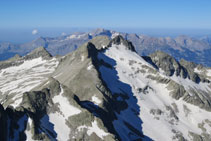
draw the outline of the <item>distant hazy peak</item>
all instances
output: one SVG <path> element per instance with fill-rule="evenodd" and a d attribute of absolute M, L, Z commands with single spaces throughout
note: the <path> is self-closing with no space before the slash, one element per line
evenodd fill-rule
<path fill-rule="evenodd" d="M 98 28 L 96 29 L 95 29 L 91 32 L 95 33 L 99 33 L 107 31 L 110 31 L 103 28 Z"/>
<path fill-rule="evenodd" d="M 111 37 L 112 35 L 112 31 L 111 30 L 107 30 L 102 28 L 98 28 L 90 32 L 92 36 L 105 35 Z"/>

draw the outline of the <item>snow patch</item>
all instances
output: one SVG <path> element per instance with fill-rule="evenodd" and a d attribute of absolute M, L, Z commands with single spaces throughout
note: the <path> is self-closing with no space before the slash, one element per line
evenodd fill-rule
<path fill-rule="evenodd" d="M 77 35 L 73 34 L 67 37 L 66 38 L 65 40 L 75 39 L 79 39 L 84 37 L 88 34 L 84 33 L 86 34 L 81 34 Z"/>
<path fill-rule="evenodd" d="M 197 69 L 199 68 L 195 68 L 194 71 L 195 73 L 199 73 L 199 74 L 203 72 L 204 71 Z"/>
<path fill-rule="evenodd" d="M 56 103 L 54 104 L 59 103 L 59 107 L 61 112 L 66 120 L 67 118 L 68 120 L 68 117 L 73 115 L 78 114 L 82 111 L 81 110 L 71 105 L 66 97 L 62 96 L 63 92 L 64 92 L 62 86 L 61 87 L 61 93 L 58 95 L 53 97 L 53 102 Z"/>
<path fill-rule="evenodd" d="M 113 32 L 115 33 L 112 33 L 111 39 L 115 38 L 117 36 L 121 34 L 117 32 Z"/>
<path fill-rule="evenodd" d="M 57 134 L 57 139 L 63 141 L 67 140 L 69 137 L 70 131 L 71 131 L 69 127 L 67 126 L 66 121 L 68 119 L 64 119 L 63 115 L 59 114 L 61 113 L 55 112 L 57 113 L 50 113 L 49 116 L 50 123 L 51 121 L 54 125 L 54 129 Z"/>
<path fill-rule="evenodd" d="M 68 36 L 66 39 L 69 40 L 69 39 L 73 39 L 77 38 L 77 36 L 73 34 L 73 35 Z"/>
<path fill-rule="evenodd" d="M 93 123 L 92 121 L 92 126 L 91 127 L 89 126 L 79 126 L 77 129 L 80 131 L 84 129 L 87 129 L 87 133 L 89 136 L 93 133 L 94 133 L 99 137 L 102 139 L 105 138 L 103 137 L 109 135 L 109 133 L 107 133 L 103 130 L 98 127 L 96 119 Z"/>
<path fill-rule="evenodd" d="M 50 113 L 49 115 L 49 119 L 54 125 L 54 130 L 56 131 L 57 135 L 57 139 L 63 141 L 68 139 L 69 137 L 70 131 L 71 131 L 69 127 L 67 126 L 66 121 L 70 116 L 78 114 L 82 111 L 81 110 L 71 105 L 66 97 L 65 97 L 61 95 L 65 92 L 64 91 L 62 87 L 63 86 L 60 86 L 61 90 L 60 94 L 56 96 L 54 96 L 53 101 L 56 105 L 58 102 L 59 110 L 61 111 L 57 111 L 54 113 Z"/>
<path fill-rule="evenodd" d="M 83 62 L 85 58 L 82 54 L 81 59 L 82 63 Z"/>
<path fill-rule="evenodd" d="M 208 69 L 207 72 L 207 76 L 211 77 L 211 69 Z"/>
<path fill-rule="evenodd" d="M 30 118 L 28 118 L 28 122 L 29 128 L 28 130 L 25 130 L 26 137 L 27 141 L 32 141 L 33 140 L 32 137 L 33 136 L 31 132 L 33 131 L 31 131 L 32 123 L 32 119 Z"/>
<path fill-rule="evenodd" d="M 94 96 L 93 95 L 92 100 L 93 102 L 98 105 L 102 102 L 98 97 Z"/>
<path fill-rule="evenodd" d="M 92 63 L 91 66 L 90 64 L 87 68 L 87 70 L 91 70 L 93 67 Z"/>

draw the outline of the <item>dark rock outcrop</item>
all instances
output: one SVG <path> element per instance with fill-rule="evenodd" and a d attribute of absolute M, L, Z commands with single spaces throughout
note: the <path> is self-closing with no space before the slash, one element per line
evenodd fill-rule
<path fill-rule="evenodd" d="M 158 68 L 162 69 L 166 74 L 168 76 L 173 76 L 175 74 L 177 76 L 183 76 L 181 77 L 186 78 L 187 76 L 187 72 L 173 57 L 161 51 L 158 51 L 154 53 L 149 55 L 149 56 L 151 59 L 151 60 L 157 67 Z"/>
<path fill-rule="evenodd" d="M 8 122 L 7 121 L 7 116 L 6 111 L 5 111 L 3 106 L 0 104 L 0 129 L 1 127 L 0 134 L 0 140 L 4 141 L 7 140 L 7 130 L 8 132 L 7 125 Z"/>
<path fill-rule="evenodd" d="M 206 82 L 209 83 L 209 80 L 203 77 L 198 75 L 198 74 L 194 72 L 194 69 L 197 65 L 195 63 L 184 61 L 186 60 L 181 60 L 179 63 L 176 59 L 169 55 L 161 51 L 158 51 L 154 53 L 149 55 L 149 57 L 142 57 L 151 64 L 157 69 L 162 69 L 167 76 L 173 76 L 174 74 L 177 76 L 179 76 L 185 79 L 186 78 L 190 79 L 191 80 L 196 83 L 202 82 Z"/>
<path fill-rule="evenodd" d="M 111 47 L 113 43 L 114 44 L 118 45 L 122 44 L 129 50 L 136 52 L 135 48 L 132 43 L 132 42 L 129 41 L 125 39 L 120 35 L 117 36 L 111 40 L 108 46 L 109 47 Z"/>

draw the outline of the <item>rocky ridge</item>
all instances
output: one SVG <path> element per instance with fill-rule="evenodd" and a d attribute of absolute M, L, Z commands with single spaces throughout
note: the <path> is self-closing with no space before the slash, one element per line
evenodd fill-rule
<path fill-rule="evenodd" d="M 22 58 L 26 59 L 35 60 L 40 57 L 44 60 L 43 65 L 44 66 L 54 59 L 60 62 L 52 65 L 53 69 L 44 75 L 43 79 L 28 90 L 19 92 L 19 97 L 13 101 L 20 99 L 20 103 L 14 105 L 8 98 L 16 95 L 3 91 L 3 86 L 0 90 L 5 99 L 1 97 L 0 114 L 0 122 L 4 130 L 0 131 L 1 139 L 34 140 L 64 140 L 68 139 L 73 140 L 141 140 L 197 140 L 199 139 L 207 141 L 211 139 L 210 135 L 211 129 L 209 117 L 211 108 L 211 86 L 210 82 L 211 78 L 211 69 L 182 60 L 179 62 L 168 54 L 161 52 L 157 52 L 148 56 L 141 57 L 137 54 L 133 45 L 122 37 L 118 35 L 109 42 L 109 38 L 102 36 L 97 37 L 86 43 L 73 52 L 63 57 L 53 58 L 41 48 Z M 6 69 L 14 66 L 9 66 L 2 68 L 0 77 L 7 79 L 9 75 Z M 160 131 L 152 129 L 151 126 L 158 127 Z M 44 67 L 43 72 L 49 70 L 49 67 Z M 27 70 L 33 70 L 34 66 Z M 16 57 L 18 61 L 21 57 Z M 21 66 L 21 64 L 16 64 L 16 66 Z M 13 80 L 16 77 L 12 75 Z"/>

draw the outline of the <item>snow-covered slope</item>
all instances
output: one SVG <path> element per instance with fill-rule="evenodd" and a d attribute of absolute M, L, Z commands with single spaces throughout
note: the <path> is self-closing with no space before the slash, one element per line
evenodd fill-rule
<path fill-rule="evenodd" d="M 2 140 L 105 140 L 109 141 L 116 140 L 154 140 L 158 141 L 175 140 L 192 140 L 196 141 L 200 140 L 207 141 L 211 140 L 211 96 L 210 69 L 184 60 L 179 62 L 169 55 L 162 52 L 156 52 L 148 56 L 141 57 L 136 52 L 134 47 L 131 42 L 126 40 L 121 36 L 117 35 L 110 42 L 107 37 L 100 36 L 85 44 L 72 53 L 59 58 L 52 57 L 42 48 L 31 53 L 24 57 L 17 57 L 0 64 L 0 96 L 1 100 L 0 109 L 0 126 L 1 124 L 0 136 Z M 68 38 L 78 38 L 78 36 L 72 36 Z"/>
<path fill-rule="evenodd" d="M 1 100 L 1 104 L 2 104 L 10 105 L 14 107 L 20 106 L 19 105 L 22 100 L 21 98 L 23 93 L 31 90 L 46 80 L 47 80 L 48 76 L 54 71 L 58 64 L 58 60 L 55 58 L 49 59 L 51 60 L 46 60 L 41 57 L 30 60 L 26 60 L 21 64 L 17 66 L 13 66 L 3 69 L 0 70 L 0 84 Z M 9 102 L 8 97 L 12 97 Z M 8 101 L 8 103 L 5 102 Z"/>
<path fill-rule="evenodd" d="M 185 79 L 179 76 L 174 75 L 172 76 L 165 76 L 162 69 L 157 69 L 134 52 L 129 50 L 122 44 L 112 44 L 105 52 L 100 54 L 98 57 L 113 67 L 109 68 L 104 66 L 100 67 L 100 71 L 103 79 L 113 94 L 118 93 L 126 93 L 131 95 L 132 97 L 128 99 L 128 106 L 127 110 L 121 112 L 120 114 L 116 113 L 118 115 L 117 124 L 114 120 L 114 125 L 121 135 L 123 141 L 125 139 L 131 140 L 132 139 L 124 128 L 125 127 L 119 128 L 120 124 L 122 127 L 126 121 L 134 125 L 138 131 L 142 130 L 143 134 L 154 140 L 178 140 L 182 139 L 191 140 L 199 138 L 206 140 L 210 140 L 211 130 L 211 114 L 210 109 L 208 110 L 201 109 L 200 102 L 197 106 L 185 101 L 184 96 L 178 99 L 173 98 L 171 95 L 171 89 L 169 89 L 172 82 L 184 86 L 185 94 L 193 97 L 198 94 L 199 97 L 205 97 L 204 102 L 210 102 L 211 92 L 211 84 L 200 82 L 198 84 L 187 78 Z M 138 125 L 139 122 L 132 118 L 135 109 L 134 107 L 138 108 L 136 112 L 143 123 Z M 169 83 L 160 83 L 158 79 L 163 79 Z M 123 99 L 121 96 L 116 99 L 120 101 Z M 154 81 L 152 77 L 158 77 Z M 175 89 L 176 89 L 176 86 L 171 86 Z"/>

